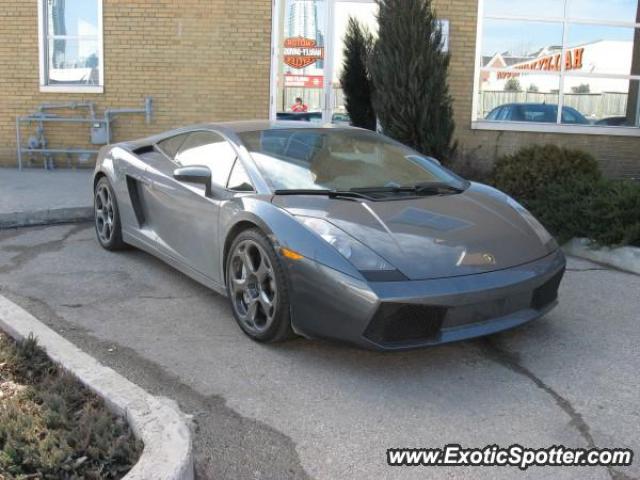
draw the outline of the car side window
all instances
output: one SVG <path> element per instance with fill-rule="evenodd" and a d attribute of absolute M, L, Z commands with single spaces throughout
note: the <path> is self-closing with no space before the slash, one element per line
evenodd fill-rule
<path fill-rule="evenodd" d="M 229 190 L 240 192 L 249 192 L 254 191 L 251 181 L 244 167 L 239 159 L 237 159 L 231 172 L 227 186 Z"/>
<path fill-rule="evenodd" d="M 233 165 L 236 158 L 236 153 L 229 143 L 220 135 L 216 133 L 208 131 L 199 131 L 190 134 L 175 157 L 175 162 L 182 166 L 189 166 L 200 165 L 209 167 L 211 171 L 213 183 L 223 187 L 226 186 Z"/>
<path fill-rule="evenodd" d="M 172 159 L 174 158 L 180 149 L 189 134 L 181 134 L 166 139 L 161 141 L 156 144 L 166 155 Z"/>
<path fill-rule="evenodd" d="M 498 107 L 491 112 L 487 118 L 487 120 L 498 120 L 500 117 L 500 112 L 501 114 L 504 109 L 502 107 Z"/>
<path fill-rule="evenodd" d="M 562 121 L 563 123 L 574 124 L 579 124 L 583 123 L 580 118 L 577 114 L 577 112 L 570 108 L 566 107 L 564 107 L 562 113 Z"/>

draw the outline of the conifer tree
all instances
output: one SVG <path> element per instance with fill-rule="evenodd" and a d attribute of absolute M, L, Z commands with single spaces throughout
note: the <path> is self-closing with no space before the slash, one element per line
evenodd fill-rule
<path fill-rule="evenodd" d="M 442 49 L 442 32 L 431 4 L 431 0 L 377 0 L 379 11 L 378 15 L 379 31 L 369 64 L 369 69 L 374 90 L 373 103 L 375 112 L 385 134 L 425 154 L 446 162 L 454 154 L 455 146 L 452 140 L 454 128 L 452 101 L 448 85 L 448 70 L 450 55 Z"/>
<path fill-rule="evenodd" d="M 372 103 L 372 93 L 367 63 L 373 46 L 373 37 L 365 26 L 361 26 L 355 18 L 350 16 L 344 40 L 344 58 L 342 72 L 340 79 L 341 86 L 344 94 L 345 107 L 351 119 L 352 125 L 372 130 L 376 129 L 376 119 Z"/>

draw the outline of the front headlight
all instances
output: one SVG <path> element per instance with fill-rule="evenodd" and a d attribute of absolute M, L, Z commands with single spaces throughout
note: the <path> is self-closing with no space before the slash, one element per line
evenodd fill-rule
<path fill-rule="evenodd" d="M 321 237 L 354 265 L 359 271 L 392 271 L 396 270 L 395 268 L 366 246 L 329 222 L 319 218 L 299 216 L 298 220 Z"/>

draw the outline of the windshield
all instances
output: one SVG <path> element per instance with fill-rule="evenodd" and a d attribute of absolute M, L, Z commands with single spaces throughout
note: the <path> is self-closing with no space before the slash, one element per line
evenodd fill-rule
<path fill-rule="evenodd" d="M 352 129 L 274 129 L 262 131 L 244 132 L 240 136 L 265 178 L 274 190 L 346 190 L 376 187 L 400 187 L 433 182 L 444 183 L 457 188 L 466 188 L 466 182 L 429 159 L 410 149 L 372 132 Z"/>

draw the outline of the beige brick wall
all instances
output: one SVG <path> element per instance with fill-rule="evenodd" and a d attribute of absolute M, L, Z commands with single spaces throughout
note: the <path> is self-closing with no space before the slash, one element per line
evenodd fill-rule
<path fill-rule="evenodd" d="M 617 137 L 611 136 L 534 133 L 476 130 L 471 129 L 477 14 L 478 0 L 434 0 L 437 16 L 450 20 L 450 50 L 451 54 L 450 77 L 450 88 L 453 96 L 456 125 L 456 136 L 459 142 L 459 152 L 484 164 L 488 165 L 499 155 L 512 152 L 523 146 L 535 143 L 551 143 L 563 146 L 587 150 L 597 157 L 608 174 L 614 176 L 634 175 L 640 177 L 640 137 Z"/>
<path fill-rule="evenodd" d="M 38 104 L 46 102 L 90 101 L 96 103 L 100 112 L 106 107 L 142 107 L 145 95 L 154 98 L 155 115 L 152 125 L 145 125 L 143 115 L 121 116 L 115 124 L 114 141 L 138 137 L 191 123 L 248 118 L 265 118 L 268 114 L 271 23 L 271 2 L 267 0 L 104 0 L 104 36 L 105 94 L 39 93 L 37 0 L 3 0 L 0 10 L 0 164 L 15 165 L 15 117 L 33 111 Z M 52 147 L 64 145 L 88 147 L 88 127 L 67 127 L 62 135 L 55 132 L 48 136 Z M 25 128 L 25 134 L 30 134 L 32 129 Z"/>
<path fill-rule="evenodd" d="M 82 94 L 39 93 L 37 11 L 37 0 L 3 0 L 0 12 L 0 165 L 15 165 L 15 116 L 28 113 L 42 102 L 93 101 L 101 111 L 105 107 L 140 107 L 145 96 L 153 96 L 156 113 L 152 125 L 145 125 L 142 116 L 121 117 L 114 126 L 114 141 L 121 141 L 191 123 L 247 118 L 263 118 L 268 115 L 269 89 L 271 6 L 268 0 L 104 0 L 105 94 Z M 477 8 L 477 0 L 434 0 L 439 17 L 450 19 L 450 48 L 452 55 L 450 78 L 460 152 L 487 165 L 498 155 L 532 143 L 552 143 L 586 149 L 597 156 L 610 175 L 640 174 L 640 138 L 471 130 Z M 88 130 L 68 128 L 62 132 L 49 135 L 51 146 L 87 146 Z"/>

